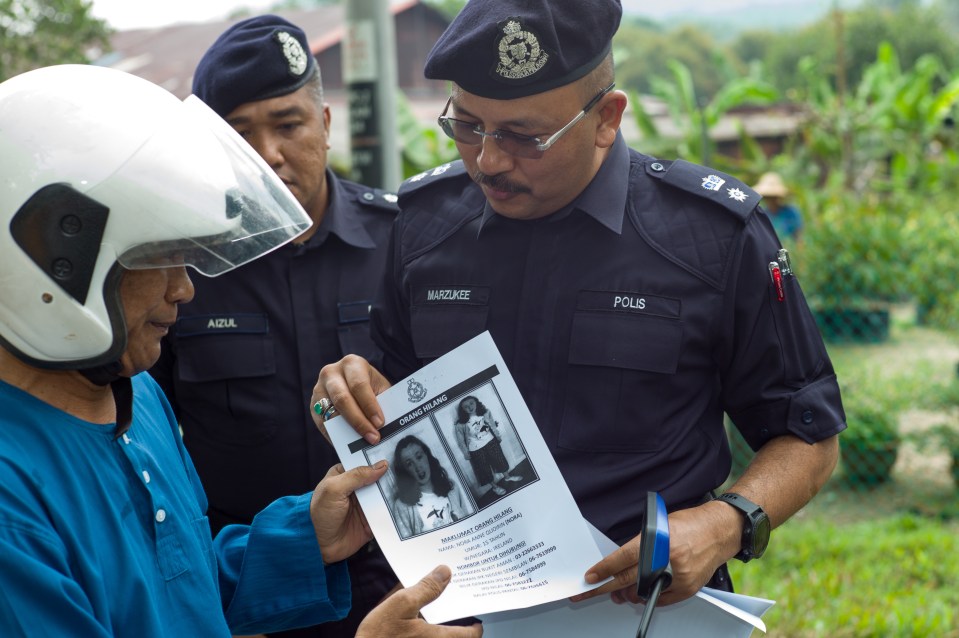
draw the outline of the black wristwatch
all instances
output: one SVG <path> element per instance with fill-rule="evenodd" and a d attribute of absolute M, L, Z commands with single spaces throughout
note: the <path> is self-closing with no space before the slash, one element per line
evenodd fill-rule
<path fill-rule="evenodd" d="M 743 562 L 747 562 L 755 558 L 761 557 L 766 549 L 770 538 L 771 525 L 768 517 L 761 507 L 742 496 L 731 492 L 720 495 L 717 499 L 725 502 L 742 511 L 745 516 L 745 521 L 743 530 L 741 551 L 735 557 Z"/>

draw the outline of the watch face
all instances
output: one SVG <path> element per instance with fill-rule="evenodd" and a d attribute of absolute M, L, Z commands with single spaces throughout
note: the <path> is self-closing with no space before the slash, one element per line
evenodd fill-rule
<path fill-rule="evenodd" d="M 771 529 L 771 524 L 767 515 L 763 514 L 756 523 L 754 529 L 753 545 L 754 549 L 753 554 L 755 557 L 759 557 L 764 553 L 769 541 Z"/>

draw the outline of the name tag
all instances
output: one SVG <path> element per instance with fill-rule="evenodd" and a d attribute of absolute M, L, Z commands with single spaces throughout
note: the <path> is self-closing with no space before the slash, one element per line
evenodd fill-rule
<path fill-rule="evenodd" d="M 179 318 L 176 324 L 175 331 L 178 337 L 187 337 L 216 334 L 266 334 L 270 331 L 268 317 L 263 314 L 241 314 L 201 315 Z"/>
<path fill-rule="evenodd" d="M 417 289 L 414 294 L 413 305 L 439 304 L 456 304 L 487 305 L 489 298 L 489 288 L 472 286 L 447 286 L 428 286 Z"/>
<path fill-rule="evenodd" d="M 578 294 L 577 303 L 577 310 L 623 312 L 648 315 L 676 319 L 680 318 L 681 303 L 680 299 L 675 299 L 635 292 L 593 291 L 582 291 Z"/>

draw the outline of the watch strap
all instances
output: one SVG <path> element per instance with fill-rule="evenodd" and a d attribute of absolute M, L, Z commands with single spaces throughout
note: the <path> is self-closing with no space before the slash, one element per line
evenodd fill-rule
<path fill-rule="evenodd" d="M 766 515 L 763 509 L 757 504 L 737 493 L 725 492 L 717 498 L 731 505 L 742 512 L 745 518 L 741 542 L 741 550 L 733 557 L 743 562 L 747 562 L 762 555 L 766 547 L 761 547 L 758 551 L 754 551 L 755 533 L 756 526 L 760 519 L 765 519 Z"/>

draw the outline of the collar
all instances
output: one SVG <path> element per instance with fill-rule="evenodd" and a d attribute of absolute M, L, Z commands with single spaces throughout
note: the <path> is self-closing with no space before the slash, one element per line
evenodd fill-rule
<path fill-rule="evenodd" d="M 334 234 L 347 244 L 360 248 L 371 249 L 377 246 L 362 223 L 358 215 L 354 214 L 350 194 L 344 187 L 333 171 L 326 168 L 326 178 L 329 189 L 329 203 L 318 230 L 306 243 L 307 247 L 320 245 L 325 242 L 330 234 Z"/>
<path fill-rule="evenodd" d="M 574 210 L 580 210 L 600 223 L 616 234 L 621 234 L 629 185 L 630 161 L 628 147 L 621 132 L 617 132 L 616 138 L 609 154 L 590 183 L 571 204 L 543 218 L 544 222 L 561 220 L 569 216 Z M 491 221 L 499 216 L 486 201 L 477 234 Z"/>

